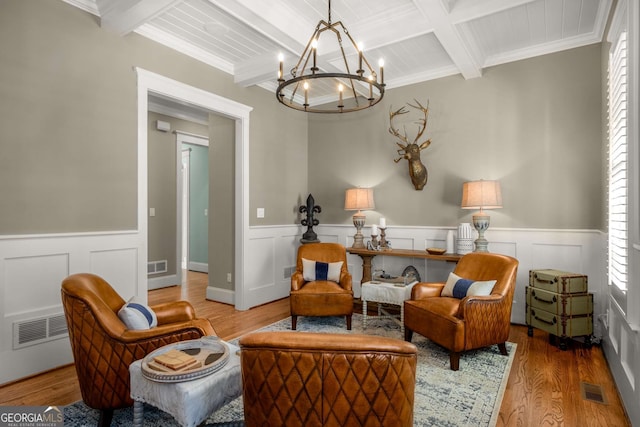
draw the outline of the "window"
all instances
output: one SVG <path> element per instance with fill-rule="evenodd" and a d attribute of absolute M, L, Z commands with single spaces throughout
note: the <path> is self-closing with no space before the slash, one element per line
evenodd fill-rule
<path fill-rule="evenodd" d="M 623 310 L 626 311 L 626 300 L 628 269 L 628 168 L 627 96 L 628 92 L 627 77 L 628 62 L 627 57 L 627 44 L 626 9 L 618 21 L 621 25 L 610 33 L 609 39 L 611 46 L 609 54 L 608 87 L 608 110 L 609 114 L 608 127 L 609 158 L 608 183 L 608 228 L 609 232 L 608 253 L 608 269 L 609 283 L 612 287 L 612 294 Z"/>

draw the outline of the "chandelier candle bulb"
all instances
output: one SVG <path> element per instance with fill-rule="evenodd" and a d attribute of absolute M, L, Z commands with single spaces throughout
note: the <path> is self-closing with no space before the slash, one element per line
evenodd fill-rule
<path fill-rule="evenodd" d="M 359 60 L 359 64 L 358 73 L 361 74 L 364 72 L 363 67 L 363 43 L 361 42 L 359 43 L 358 44 Z"/>
<path fill-rule="evenodd" d="M 344 86 L 341 84 L 340 83 L 338 87 L 339 91 L 339 102 L 338 107 L 343 107 L 343 94 Z"/>
<path fill-rule="evenodd" d="M 283 68 L 284 57 L 283 54 L 279 54 L 278 56 L 279 64 L 278 81 L 284 81 Z"/>
<path fill-rule="evenodd" d="M 384 84 L 384 60 L 380 58 L 379 63 L 380 74 L 381 80 L 381 84 L 385 85 Z"/>
<path fill-rule="evenodd" d="M 317 51 L 317 46 L 318 42 L 316 38 L 312 41 L 313 59 L 313 65 L 311 69 L 313 74 L 318 70 L 316 63 Z"/>
<path fill-rule="evenodd" d="M 373 101 L 373 91 L 372 87 L 373 87 L 372 83 L 373 79 L 373 75 L 370 75 L 369 78 L 369 101 Z"/>
<path fill-rule="evenodd" d="M 308 102 L 308 91 L 309 85 L 306 81 L 303 86 L 304 88 L 304 93 L 305 101 L 304 105 L 305 107 L 309 105 Z"/>

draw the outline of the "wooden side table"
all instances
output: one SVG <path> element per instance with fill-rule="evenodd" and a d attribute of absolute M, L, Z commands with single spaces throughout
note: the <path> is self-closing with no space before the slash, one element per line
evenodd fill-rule
<path fill-rule="evenodd" d="M 352 248 L 347 248 L 348 253 L 360 256 L 363 262 L 362 267 L 363 273 L 361 283 L 370 282 L 372 277 L 371 274 L 372 259 L 376 256 L 389 256 L 411 258 L 429 259 L 457 263 L 463 255 L 449 254 L 448 253 L 440 255 L 430 254 L 425 250 L 421 251 L 419 250 L 397 249 L 376 251 L 360 248 Z"/>

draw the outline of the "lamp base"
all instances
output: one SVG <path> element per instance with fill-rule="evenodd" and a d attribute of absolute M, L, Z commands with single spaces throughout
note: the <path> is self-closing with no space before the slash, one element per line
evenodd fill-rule
<path fill-rule="evenodd" d="M 366 216 L 359 211 L 353 215 L 353 223 L 356 228 L 356 234 L 354 235 L 354 239 L 353 248 L 365 248 L 364 241 L 364 237 L 361 230 L 365 224 Z"/>
<path fill-rule="evenodd" d="M 488 252 L 488 242 L 484 236 L 484 232 L 489 228 L 490 222 L 490 216 L 485 214 L 483 211 L 478 213 L 472 216 L 474 226 L 478 233 L 478 237 L 475 241 L 475 252 Z"/>

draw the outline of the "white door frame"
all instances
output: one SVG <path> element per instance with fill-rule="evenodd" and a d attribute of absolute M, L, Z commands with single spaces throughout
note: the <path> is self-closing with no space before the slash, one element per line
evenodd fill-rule
<path fill-rule="evenodd" d="M 188 270 L 190 236 L 189 235 L 190 220 L 189 216 L 190 210 L 190 158 L 191 148 L 181 151 L 181 162 L 180 169 L 178 173 L 178 191 L 177 200 L 178 204 L 177 208 L 179 212 L 177 223 L 179 230 L 177 241 L 177 257 L 180 264 L 180 270 Z M 182 271 L 180 271 L 179 277 L 182 284 Z"/>
<path fill-rule="evenodd" d="M 189 233 L 189 217 L 184 215 L 183 202 L 185 188 L 183 178 L 183 159 L 184 153 L 183 144 L 187 144 L 200 145 L 209 148 L 209 141 L 208 137 L 177 130 L 175 131 L 176 137 L 176 171 L 177 195 L 176 199 L 177 205 L 176 207 L 177 211 L 177 225 L 176 252 L 178 265 L 182 264 L 183 255 L 186 255 L 187 261 L 186 269 L 189 270 L 189 252 L 188 247 L 183 251 L 183 241 L 185 237 L 183 232 L 185 224 Z M 177 275 L 179 282 L 182 283 L 181 270 Z M 187 156 L 190 157 L 190 148 Z M 190 186 L 188 180 L 186 185 Z M 187 198 L 190 196 L 187 192 Z M 189 240 L 187 233 L 187 241 Z M 189 164 L 186 168 L 189 169 Z M 189 212 L 189 207 L 186 211 Z"/>
<path fill-rule="evenodd" d="M 246 303 L 244 279 L 245 275 L 246 251 L 248 246 L 249 224 L 249 116 L 253 108 L 203 90 L 137 67 L 134 68 L 137 74 L 138 118 L 138 216 L 139 247 L 141 252 L 138 260 L 140 271 L 146 272 L 146 267 L 148 260 L 148 220 L 147 216 L 148 204 L 148 164 L 148 94 L 159 94 L 183 102 L 201 107 L 207 110 L 231 119 L 235 121 L 235 261 L 234 269 L 235 283 L 234 301 L 236 309 L 245 310 L 249 308 Z M 148 289 L 148 280 L 145 281 Z"/>

